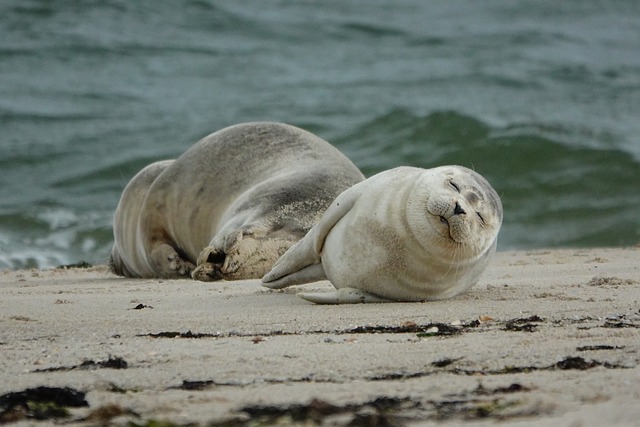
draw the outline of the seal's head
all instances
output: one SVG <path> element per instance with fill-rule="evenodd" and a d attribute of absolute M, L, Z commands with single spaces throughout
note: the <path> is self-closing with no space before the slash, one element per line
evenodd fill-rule
<path fill-rule="evenodd" d="M 416 218 L 408 224 L 425 247 L 429 247 L 429 251 L 434 251 L 443 255 L 454 254 L 457 260 L 467 259 L 472 260 L 484 255 L 495 246 L 503 215 L 502 205 L 498 195 L 485 178 L 474 171 L 460 166 L 443 166 L 427 170 L 420 178 L 412 194 L 410 218 Z"/>

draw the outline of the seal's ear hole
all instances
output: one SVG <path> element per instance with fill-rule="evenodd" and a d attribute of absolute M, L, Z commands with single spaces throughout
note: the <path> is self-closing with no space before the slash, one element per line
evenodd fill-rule
<path fill-rule="evenodd" d="M 211 252 L 208 256 L 207 261 L 208 263 L 217 264 L 222 264 L 224 261 L 226 256 L 224 252 Z"/>

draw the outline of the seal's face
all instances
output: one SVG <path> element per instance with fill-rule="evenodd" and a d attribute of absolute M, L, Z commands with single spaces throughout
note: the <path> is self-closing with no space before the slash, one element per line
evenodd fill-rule
<path fill-rule="evenodd" d="M 426 209 L 428 223 L 438 236 L 434 236 L 440 245 L 447 247 L 455 247 L 470 256 L 482 254 L 494 244 L 502 221 L 502 207 L 499 197 L 495 191 L 484 178 L 472 170 L 458 166 L 444 166 L 430 170 L 427 180 Z"/>

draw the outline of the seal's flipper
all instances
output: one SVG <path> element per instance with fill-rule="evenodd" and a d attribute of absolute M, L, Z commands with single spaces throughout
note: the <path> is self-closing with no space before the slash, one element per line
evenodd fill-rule
<path fill-rule="evenodd" d="M 327 209 L 318 222 L 307 234 L 304 238 L 294 245 L 276 262 L 271 270 L 262 279 L 263 284 L 268 287 L 274 289 L 326 279 L 321 263 L 321 258 L 320 254 L 326 237 L 334 226 L 353 206 L 362 192 L 360 184 L 356 184 L 339 195 Z"/>
<path fill-rule="evenodd" d="M 395 302 L 392 300 L 386 299 L 355 288 L 342 288 L 334 292 L 312 293 L 299 293 L 296 295 L 305 300 L 318 304 L 348 304 L 371 303 L 378 303 Z"/>
<path fill-rule="evenodd" d="M 314 226 L 305 237 L 290 248 L 277 260 L 270 271 L 262 277 L 262 284 L 273 289 L 278 289 L 305 282 L 296 282 L 293 280 L 286 280 L 288 276 L 292 275 L 311 266 L 317 265 L 320 266 L 320 257 L 313 249 L 313 240 L 312 235 L 316 230 Z M 322 280 L 324 277 L 324 271 L 322 271 L 322 276 L 315 280 Z"/>
<path fill-rule="evenodd" d="M 218 233 L 209 246 L 203 249 L 197 260 L 197 266 L 192 275 L 194 279 L 202 281 L 229 280 L 237 280 L 249 277 L 257 278 L 262 276 L 271 269 L 278 259 L 282 255 L 293 245 L 294 241 L 293 237 L 285 233 L 268 233 L 262 228 L 251 226 L 242 226 L 241 228 L 226 230 L 226 234 Z"/>
<path fill-rule="evenodd" d="M 318 281 L 327 279 L 327 278 L 321 263 L 317 263 L 305 267 L 295 272 L 265 283 L 265 279 L 268 275 L 263 278 L 263 286 L 272 289 L 281 289 L 290 286 Z"/>
<path fill-rule="evenodd" d="M 166 278 L 180 278 L 190 276 L 192 271 L 195 267 L 193 263 L 184 257 L 172 246 L 166 243 L 158 242 L 151 250 L 148 257 L 150 265 L 151 265 L 157 277 Z"/>
<path fill-rule="evenodd" d="M 225 260 L 225 253 L 220 249 L 215 247 L 209 246 L 202 250 L 198 257 L 195 269 L 191 272 L 191 276 L 194 280 L 205 281 L 215 281 L 224 279 L 224 274 L 220 271 Z"/>

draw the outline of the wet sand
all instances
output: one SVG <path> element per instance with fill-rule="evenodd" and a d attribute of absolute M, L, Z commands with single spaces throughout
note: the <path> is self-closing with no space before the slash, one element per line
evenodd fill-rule
<path fill-rule="evenodd" d="M 623 426 L 640 424 L 640 248 L 604 249 L 499 252 L 477 287 L 448 301 L 334 306 L 315 306 L 296 297 L 296 291 L 330 289 L 327 281 L 276 292 L 261 287 L 258 280 L 211 283 L 177 280 L 124 279 L 109 274 L 104 266 L 78 269 L 7 271 L 0 273 L 0 419 L 22 425 L 35 423 L 34 416 L 45 418 L 46 425 L 61 420 L 67 425 L 149 425 L 149 421 L 218 426 L 281 425 L 375 425 L 412 426 L 445 425 Z"/>

